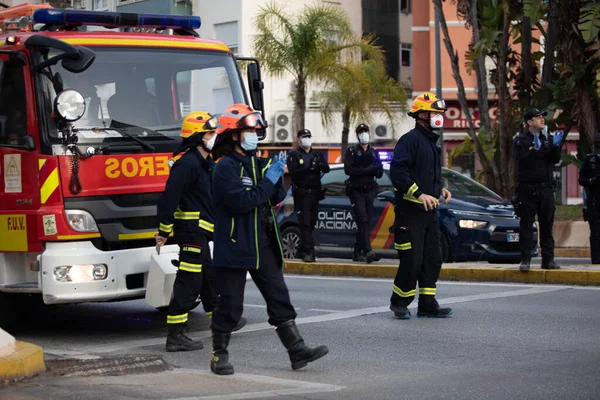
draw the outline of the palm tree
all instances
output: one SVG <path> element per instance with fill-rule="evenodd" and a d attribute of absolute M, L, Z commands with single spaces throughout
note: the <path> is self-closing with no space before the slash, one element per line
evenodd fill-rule
<path fill-rule="evenodd" d="M 395 132 L 394 125 L 400 112 L 406 113 L 407 95 L 403 88 L 393 79 L 386 75 L 385 64 L 379 60 L 372 60 L 352 61 L 342 64 L 331 70 L 328 78 L 325 82 L 326 90 L 316 96 L 321 102 L 321 113 L 323 124 L 326 126 L 332 123 L 334 115 L 341 111 L 342 122 L 343 126 L 342 133 L 342 156 L 347 148 L 351 121 L 359 119 L 370 124 L 373 111 L 382 111 L 385 115 L 392 128 L 392 132 Z M 379 59 L 384 57 L 380 49 Z"/>
<path fill-rule="evenodd" d="M 273 3 L 260 8 L 255 23 L 258 33 L 254 40 L 254 51 L 257 57 L 263 64 L 267 72 L 278 78 L 288 72 L 295 80 L 296 90 L 294 102 L 293 130 L 297 131 L 304 128 L 307 84 L 312 81 L 318 81 L 326 78 L 330 73 L 332 67 L 339 63 L 346 57 L 359 53 L 368 59 L 376 49 L 372 42 L 362 39 L 353 32 L 347 14 L 339 7 L 317 4 L 305 7 L 298 15 L 292 15 Z"/>

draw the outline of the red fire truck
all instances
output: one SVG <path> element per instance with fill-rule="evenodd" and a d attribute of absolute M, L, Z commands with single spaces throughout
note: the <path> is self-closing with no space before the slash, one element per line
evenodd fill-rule
<path fill-rule="evenodd" d="M 235 58 L 229 49 L 220 42 L 200 38 L 194 29 L 200 28 L 200 17 L 65 10 L 28 5 L 0 11 L 2 29 L 0 55 L 0 292 L 41 294 L 44 304 L 53 304 L 138 298 L 144 296 L 156 230 L 156 203 L 168 177 L 172 153 L 178 147 L 181 119 L 195 109 L 217 114 L 233 103 L 251 104 L 255 110 L 263 110 L 261 71 L 255 59 L 243 58 L 249 87 L 247 92 Z"/>

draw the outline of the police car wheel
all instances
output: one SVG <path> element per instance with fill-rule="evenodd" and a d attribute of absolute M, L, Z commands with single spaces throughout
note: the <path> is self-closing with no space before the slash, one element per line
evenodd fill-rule
<path fill-rule="evenodd" d="M 287 259 L 292 259 L 296 257 L 296 252 L 298 251 L 300 240 L 300 231 L 298 227 L 294 226 L 289 226 L 282 230 L 282 243 L 284 258 Z"/>

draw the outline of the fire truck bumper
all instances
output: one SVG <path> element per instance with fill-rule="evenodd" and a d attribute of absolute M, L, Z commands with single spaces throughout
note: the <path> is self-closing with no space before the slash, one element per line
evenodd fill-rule
<path fill-rule="evenodd" d="M 40 277 L 44 304 L 53 304 L 104 301 L 135 298 L 143 298 L 146 290 L 151 257 L 157 250 L 153 247 L 149 247 L 111 251 L 99 251 L 89 240 L 79 242 L 47 243 L 45 250 L 38 258 L 40 265 Z M 161 248 L 161 254 L 174 253 L 172 258 L 177 258 L 178 246 L 172 245 Z"/>

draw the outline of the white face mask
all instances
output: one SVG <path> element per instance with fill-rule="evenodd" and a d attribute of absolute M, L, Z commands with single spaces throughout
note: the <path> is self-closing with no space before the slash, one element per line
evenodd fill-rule
<path fill-rule="evenodd" d="M 213 135 L 211 139 L 207 141 L 204 140 L 204 144 L 205 146 L 208 151 L 212 151 L 213 148 L 216 140 L 216 135 Z"/>
<path fill-rule="evenodd" d="M 360 133 L 358 136 L 360 144 L 368 144 L 370 139 L 370 137 L 369 133 L 363 132 L 364 133 Z"/>
<path fill-rule="evenodd" d="M 301 138 L 301 145 L 302 147 L 307 149 L 311 147 L 312 143 L 312 142 L 311 138 Z"/>
<path fill-rule="evenodd" d="M 443 127 L 444 122 L 444 118 L 442 114 L 436 114 L 430 117 L 430 124 L 431 128 L 435 130 L 440 129 Z"/>
<path fill-rule="evenodd" d="M 256 150 L 259 141 L 257 135 L 257 133 L 252 131 L 247 131 L 245 132 L 244 133 L 244 139 L 242 143 L 241 142 L 241 147 L 246 151 L 252 151 Z"/>

